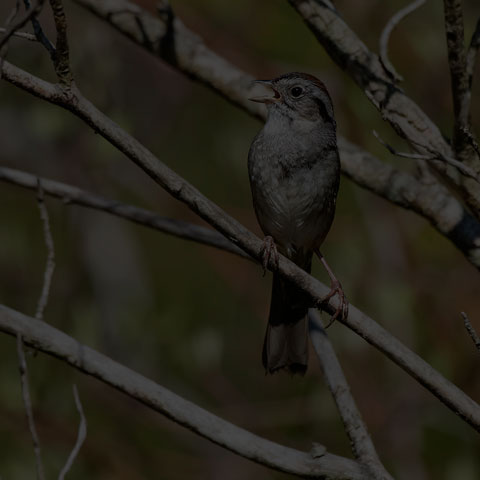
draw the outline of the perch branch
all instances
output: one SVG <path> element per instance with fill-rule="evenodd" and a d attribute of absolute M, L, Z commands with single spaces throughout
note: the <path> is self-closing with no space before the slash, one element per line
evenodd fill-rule
<path fill-rule="evenodd" d="M 240 70 L 209 49 L 197 35 L 185 27 L 178 17 L 170 15 L 168 24 L 165 16 L 159 18 L 142 9 L 138 5 L 125 0 L 73 0 L 90 11 L 137 44 L 190 78 L 200 82 L 248 113 L 256 118 L 264 119 L 265 113 L 257 103 L 247 101 L 252 83 L 253 77 Z M 430 221 L 435 228 L 453 242 L 477 268 L 480 268 L 480 224 L 440 182 L 420 185 L 415 177 L 402 172 L 379 160 L 359 147 L 339 136 L 339 145 L 343 173 L 361 186 L 397 205 L 414 211 Z M 166 43 L 170 44 L 170 53 L 173 48 L 176 55 L 167 55 L 167 50 L 159 47 Z"/>
<path fill-rule="evenodd" d="M 309 327 L 310 337 L 328 387 L 336 404 L 349 439 L 354 456 L 360 463 L 365 465 L 373 479 L 386 479 L 393 480 L 384 467 L 379 459 L 373 443 L 366 426 L 358 409 L 333 347 L 323 326 L 317 311 L 309 309 Z"/>
<path fill-rule="evenodd" d="M 63 107 L 81 119 L 125 155 L 169 193 L 187 206 L 245 252 L 261 262 L 264 242 L 230 216 L 152 154 L 149 150 L 101 112 L 79 92 L 76 85 L 66 88 L 60 84 L 54 85 L 39 79 L 5 61 L 3 67 L 4 78 L 13 84 L 49 102 Z M 429 390 L 447 406 L 474 428 L 480 431 L 480 406 L 374 321 L 351 305 L 348 317 L 341 321 L 346 325 L 385 354 Z M 335 312 L 338 300 L 326 305 L 322 303 L 330 289 L 282 255 L 279 255 L 278 267 L 270 267 L 306 292 L 314 302 L 331 315 Z"/>
<path fill-rule="evenodd" d="M 51 232 L 48 212 L 44 200 L 44 193 L 40 178 L 37 181 L 37 203 L 40 213 L 40 217 L 42 222 L 44 238 L 47 249 L 47 259 L 44 274 L 44 278 L 42 290 L 37 306 L 35 317 L 39 320 L 43 320 L 43 314 L 48 301 L 51 283 L 55 267 L 55 255 L 53 238 Z"/>
<path fill-rule="evenodd" d="M 410 4 L 403 8 L 393 15 L 384 28 L 381 34 L 380 41 L 379 55 L 383 66 L 390 75 L 394 81 L 399 82 L 403 81 L 403 77 L 396 71 L 389 59 L 388 54 L 388 45 L 391 34 L 393 30 L 404 18 L 424 4 L 426 0 L 415 0 Z"/>
<path fill-rule="evenodd" d="M 355 461 L 327 453 L 318 458 L 310 454 L 279 445 L 255 435 L 220 418 L 175 394 L 158 384 L 88 347 L 44 322 L 39 322 L 32 318 L 0 305 L 0 330 L 11 335 L 21 335 L 26 343 L 39 350 L 61 359 L 82 372 L 95 377 L 181 425 L 225 448 L 239 455 L 274 469 L 308 478 L 366 480 L 370 478 L 361 465 Z"/>
<path fill-rule="evenodd" d="M 74 204 L 106 212 L 156 230 L 182 238 L 218 248 L 251 260 L 253 259 L 215 230 L 179 220 L 167 218 L 145 209 L 118 202 L 63 183 L 41 178 L 42 187 L 45 193 L 60 199 L 67 205 Z M 4 167 L 0 167 L 0 181 L 4 181 L 30 189 L 35 189 L 38 177 L 25 172 Z"/>
<path fill-rule="evenodd" d="M 12 335 L 15 335 L 17 340 L 17 354 L 19 362 L 19 367 L 21 383 L 21 388 L 23 401 L 28 423 L 28 425 L 32 440 L 34 449 L 36 466 L 37 480 L 45 480 L 43 465 L 42 460 L 40 443 L 35 424 L 28 382 L 28 373 L 24 350 L 23 347 L 23 340 L 21 331 L 17 331 Z"/>

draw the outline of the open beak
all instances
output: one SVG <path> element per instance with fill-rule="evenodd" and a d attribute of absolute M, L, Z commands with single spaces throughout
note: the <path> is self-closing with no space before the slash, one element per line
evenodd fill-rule
<path fill-rule="evenodd" d="M 249 98 L 249 100 L 260 103 L 269 104 L 277 102 L 281 99 L 281 95 L 273 86 L 271 81 L 265 80 L 256 80 L 252 83 L 263 85 L 267 91 L 264 95 L 261 95 Z"/>

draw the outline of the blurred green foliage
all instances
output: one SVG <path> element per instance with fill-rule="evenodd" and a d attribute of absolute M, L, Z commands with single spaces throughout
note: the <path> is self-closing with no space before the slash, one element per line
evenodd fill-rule
<path fill-rule="evenodd" d="M 213 412 L 262 436 L 308 451 L 313 441 L 323 443 L 333 453 L 350 456 L 348 442 L 313 355 L 306 378 L 266 377 L 259 361 L 270 295 L 270 277 L 263 278 L 259 267 L 222 252 L 154 232 L 99 213 L 47 199 L 58 262 L 44 320 Z M 400 210 L 342 178 L 337 217 L 323 250 L 345 287 L 349 300 L 381 323 L 474 398 L 480 398 L 478 355 L 463 328 L 459 312 L 465 310 L 480 331 L 479 275 L 453 246 L 413 213 Z M 209 91 L 176 73 L 73 4 L 66 2 L 74 74 L 79 87 L 95 104 L 234 217 L 259 234 L 250 199 L 246 165 L 248 147 L 260 124 Z M 52 357 L 28 354 L 31 389 L 48 478 L 56 477 L 74 442 L 78 423 L 70 384 L 77 383 L 88 421 L 88 437 L 68 479 L 243 479 L 286 478 L 212 445 L 95 380 L 81 375 Z M 389 361 L 342 325 L 336 323 L 329 331 L 357 401 L 383 460 L 397 479 L 473 480 L 480 478 L 479 438 L 477 434 Z M 261 79 L 296 69 L 310 72 L 324 79 L 333 96 L 340 133 L 399 168 L 412 169 L 411 161 L 391 157 L 370 133 L 375 128 L 385 140 L 402 150 L 406 149 L 354 84 L 331 61 L 286 1 L 176 0 L 172 6 L 188 26 L 204 37 L 209 46 Z M 119 200 L 147 207 L 167 216 L 200 222 L 193 214 L 162 191 L 122 155 L 67 112 L 36 99 L 4 82 L 0 83 L 0 125 L 2 164 L 73 184 Z M 405 79 L 404 89 L 450 135 L 452 117 L 441 2 L 429 2 L 395 29 L 390 45 L 390 58 Z M 0 302 L 32 315 L 41 290 L 46 252 L 34 192 L 0 184 Z M 3 480 L 34 478 L 33 452 L 22 406 L 14 339 L 0 335 L 0 475 Z M 384 24 L 405 2 L 337 0 L 336 5 L 361 38 L 374 50 Z M 13 39 L 7 59 L 47 79 L 55 79 L 46 53 L 37 45 Z M 464 1 L 468 35 L 480 13 L 478 1 Z M 479 70 L 473 96 L 473 115 L 478 132 L 480 75 Z M 54 38 L 47 10 L 40 17 L 49 35 Z M 5 18 L 14 0 L 0 4 L 1 18 Z M 326 281 L 326 274 L 315 264 L 314 274 Z M 154 0 L 138 2 L 154 12 Z"/>

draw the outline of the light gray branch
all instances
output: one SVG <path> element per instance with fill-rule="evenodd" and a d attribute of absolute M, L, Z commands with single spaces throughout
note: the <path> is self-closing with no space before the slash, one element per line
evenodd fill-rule
<path fill-rule="evenodd" d="M 245 252 L 261 262 L 264 242 L 252 233 L 159 160 L 144 146 L 97 109 L 93 104 L 83 97 L 73 83 L 71 89 L 58 84 L 54 85 L 39 79 L 5 61 L 3 67 L 4 78 L 13 84 L 45 100 L 65 108 L 80 118 L 136 164 L 170 194 L 182 202 Z M 351 305 L 349 315 L 342 322 L 385 354 L 429 390 L 446 405 L 473 427 L 480 431 L 480 406 L 389 333 L 373 320 Z M 282 255 L 279 254 L 278 273 L 292 282 L 307 293 L 317 305 L 332 315 L 336 311 L 338 300 L 326 305 L 322 301 L 328 295 L 330 288 L 320 282 Z"/>
<path fill-rule="evenodd" d="M 183 25 L 180 19 L 172 14 L 167 22 L 167 16 L 155 17 L 135 4 L 125 0 L 72 0 L 76 3 L 86 8 L 137 44 L 168 63 L 179 71 L 211 88 L 220 95 L 257 118 L 264 119 L 265 112 L 258 104 L 247 100 L 251 92 L 251 83 L 254 78 L 231 64 L 208 48 L 198 36 Z M 383 163 L 364 150 L 340 137 L 339 144 L 343 173 L 361 186 L 397 205 L 413 210 L 431 222 L 434 227 L 454 243 L 476 267 L 480 268 L 480 224 L 441 183 L 422 185 L 414 177 Z M 390 184 L 394 180 L 394 192 L 390 192 Z M 330 2 L 322 2 L 334 9 Z M 379 169 L 384 174 L 379 177 L 377 173 Z"/>
<path fill-rule="evenodd" d="M 220 418 L 190 402 L 145 377 L 86 346 L 44 322 L 39 322 L 32 318 L 0 305 L 0 331 L 14 336 L 21 335 L 26 343 L 39 350 L 59 358 L 80 371 L 94 377 L 124 393 L 179 424 L 223 447 L 239 455 L 271 468 L 307 478 L 366 480 L 370 478 L 361 465 L 355 461 L 327 453 L 318 458 L 308 453 L 283 446 L 257 436 Z"/>
<path fill-rule="evenodd" d="M 182 238 L 218 248 L 251 260 L 252 258 L 215 230 L 183 221 L 164 217 L 145 209 L 125 204 L 100 196 L 70 185 L 35 176 L 29 173 L 5 167 L 0 167 L 0 181 L 4 181 L 30 189 L 36 189 L 38 178 L 41 182 L 44 193 L 60 199 L 67 205 L 75 204 L 109 213 L 156 230 Z"/>
<path fill-rule="evenodd" d="M 339 411 L 355 457 L 359 462 L 366 466 L 372 479 L 387 480 L 393 480 L 380 461 L 371 438 L 353 397 L 333 347 L 323 326 L 318 312 L 312 309 L 308 312 L 310 337 L 319 361 L 325 380 Z"/>
<path fill-rule="evenodd" d="M 55 47 L 55 52 L 53 59 L 55 70 L 60 81 L 66 85 L 70 85 L 73 79 L 70 67 L 69 56 L 69 49 L 67 35 L 67 23 L 62 0 L 49 0 L 53 15 L 57 35 Z"/>
<path fill-rule="evenodd" d="M 35 317 L 39 320 L 43 320 L 43 316 L 49 297 L 51 283 L 55 267 L 55 255 L 54 244 L 50 226 L 48 211 L 44 202 L 44 193 L 41 180 L 37 178 L 37 203 L 39 210 L 42 223 L 45 243 L 47 250 L 47 259 L 45 268 L 43 285 L 40 297 L 37 306 Z"/>
<path fill-rule="evenodd" d="M 383 29 L 380 39 L 380 59 L 384 67 L 394 80 L 398 82 L 403 81 L 402 75 L 398 74 L 389 59 L 388 54 L 388 45 L 391 34 L 393 30 L 404 18 L 424 4 L 426 0 L 416 0 L 411 3 L 394 14 Z"/>
<path fill-rule="evenodd" d="M 29 430 L 31 435 L 35 456 L 37 480 L 45 480 L 40 443 L 34 420 L 33 412 L 28 381 L 28 373 L 24 350 L 23 347 L 23 341 L 22 334 L 19 330 L 12 334 L 16 336 L 17 342 L 17 354 L 19 362 L 19 369 L 20 373 L 22 397 L 27 418 Z"/>

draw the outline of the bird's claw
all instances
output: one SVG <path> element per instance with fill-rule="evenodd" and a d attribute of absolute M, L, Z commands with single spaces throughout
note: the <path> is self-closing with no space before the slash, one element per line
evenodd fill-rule
<path fill-rule="evenodd" d="M 334 280 L 332 283 L 330 292 L 322 299 L 321 304 L 327 304 L 333 296 L 338 295 L 339 299 L 339 303 L 334 313 L 325 328 L 330 327 L 341 314 L 340 320 L 341 319 L 343 320 L 347 318 L 348 314 L 349 305 L 342 287 L 338 280 Z"/>
<path fill-rule="evenodd" d="M 269 264 L 272 260 L 275 267 L 278 268 L 279 262 L 279 256 L 278 251 L 276 245 L 272 236 L 266 236 L 263 241 L 263 245 L 261 253 L 262 253 L 262 259 L 263 275 L 265 275 Z"/>

